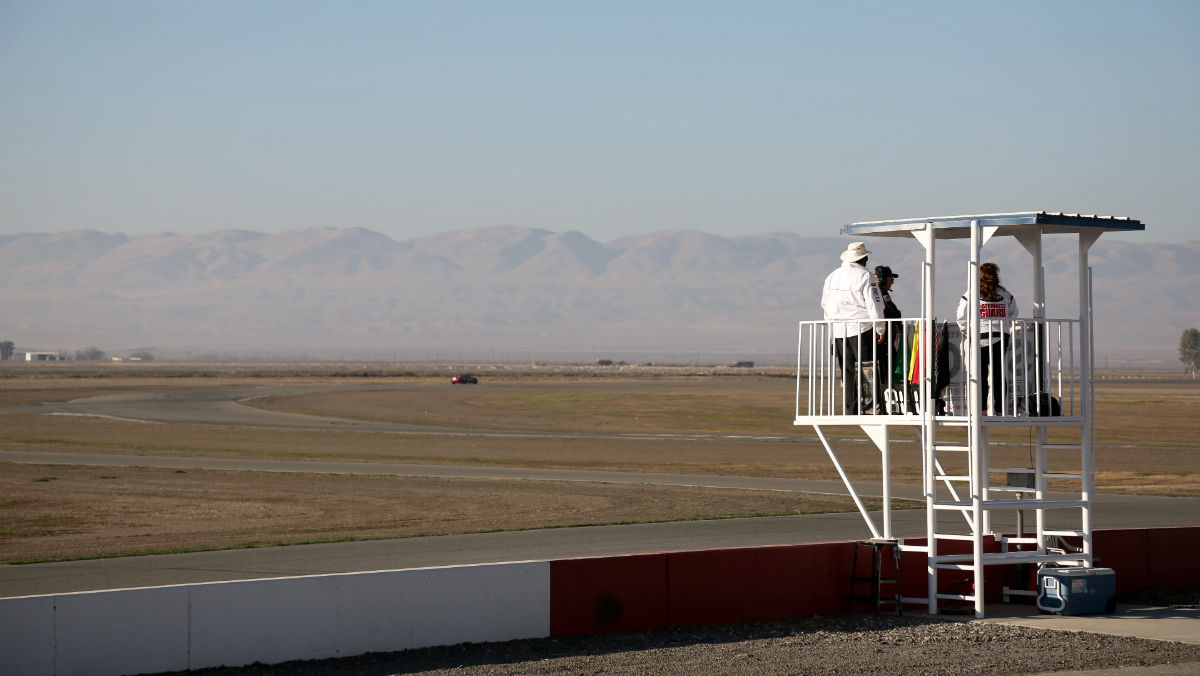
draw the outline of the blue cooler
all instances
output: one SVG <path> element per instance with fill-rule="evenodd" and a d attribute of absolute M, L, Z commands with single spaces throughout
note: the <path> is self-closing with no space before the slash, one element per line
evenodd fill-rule
<path fill-rule="evenodd" d="M 1115 610 L 1115 572 L 1109 568 L 1064 567 L 1058 568 L 1047 567 L 1039 570 L 1037 577 L 1038 586 L 1037 607 L 1042 613 L 1068 615 L 1111 613 Z"/>

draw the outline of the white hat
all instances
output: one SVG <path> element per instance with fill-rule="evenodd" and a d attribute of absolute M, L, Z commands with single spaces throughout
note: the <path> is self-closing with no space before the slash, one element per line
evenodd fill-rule
<path fill-rule="evenodd" d="M 864 242 L 851 242 L 847 247 L 846 251 L 842 252 L 840 256 L 842 261 L 855 261 L 865 257 L 872 252 L 866 249 Z"/>

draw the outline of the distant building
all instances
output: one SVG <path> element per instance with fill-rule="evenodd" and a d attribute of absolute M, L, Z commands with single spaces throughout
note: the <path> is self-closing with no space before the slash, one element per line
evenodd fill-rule
<path fill-rule="evenodd" d="M 54 361 L 61 360 L 61 355 L 56 352 L 26 352 L 26 361 Z"/>

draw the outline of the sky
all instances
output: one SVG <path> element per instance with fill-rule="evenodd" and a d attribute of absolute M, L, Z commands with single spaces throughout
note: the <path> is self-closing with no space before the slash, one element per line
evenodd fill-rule
<path fill-rule="evenodd" d="M 90 229 L 133 236 L 153 232 L 200 234 L 229 228 L 271 233 L 310 227 L 363 227 L 401 240 L 466 228 L 505 224 L 583 233 L 598 241 L 687 228 L 727 237 L 782 232 L 824 237 L 848 222 L 941 215 L 1045 210 L 1127 216 L 1146 222 L 1147 232 L 1108 236 L 1166 243 L 1196 239 L 1200 208 L 1200 1 L 843 2 L 659 0 L 487 1 L 0 0 L 0 235 Z"/>

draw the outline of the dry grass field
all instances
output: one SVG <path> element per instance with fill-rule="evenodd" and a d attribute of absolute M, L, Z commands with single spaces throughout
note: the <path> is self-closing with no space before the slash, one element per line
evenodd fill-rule
<path fill-rule="evenodd" d="M 482 371 L 480 386 L 448 385 L 449 368 L 196 366 L 158 365 L 153 369 L 94 370 L 16 369 L 0 373 L 0 450 L 258 458 L 295 461 L 296 473 L 118 468 L 0 463 L 0 562 L 365 538 L 395 537 L 593 524 L 851 510 L 849 499 L 825 495 L 641 485 L 313 474 L 304 472 L 304 461 L 319 460 L 642 471 L 835 479 L 836 474 L 811 430 L 792 426 L 796 382 L 784 372 L 707 369 L 521 369 Z M 1200 383 L 1186 379 L 1102 380 L 1097 395 L 1097 479 L 1100 491 L 1200 496 Z M 140 422 L 92 416 L 43 415 L 43 403 L 118 392 L 213 390 L 246 384 L 289 393 L 252 400 L 251 405 L 269 409 L 457 430 L 457 434 L 277 429 Z M 849 428 L 837 449 L 856 478 L 877 475 L 878 451 Z M 1027 432 L 996 433 L 993 464 L 1021 463 L 1030 453 Z M 918 481 L 917 444 L 900 444 L 894 473 L 900 480 Z M 548 433 L 513 436 L 487 435 L 486 429 Z"/>

